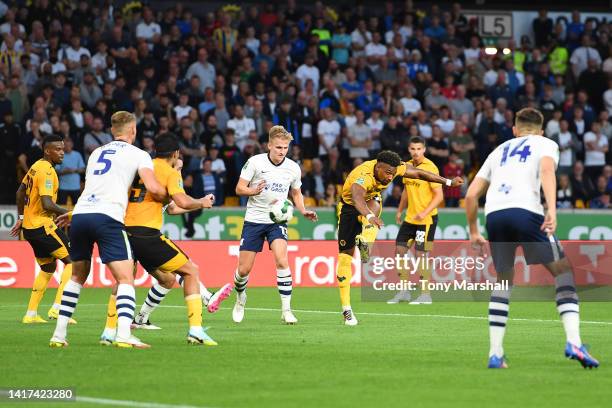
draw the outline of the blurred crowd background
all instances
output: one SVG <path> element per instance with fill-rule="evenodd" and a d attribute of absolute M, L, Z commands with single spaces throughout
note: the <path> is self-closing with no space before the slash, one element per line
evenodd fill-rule
<path fill-rule="evenodd" d="M 612 24 L 586 20 L 575 10 L 568 21 L 552 20 L 543 9 L 532 22 L 532 34 L 492 51 L 486 48 L 473 20 L 467 19 L 460 5 L 417 7 L 412 1 L 380 2 L 375 6 L 313 2 L 306 5 L 290 0 L 280 5 L 269 3 L 221 6 L 214 11 L 201 13 L 175 2 L 34 1 L 0 2 L 0 203 L 15 204 L 15 192 L 28 167 L 42 156 L 41 141 L 47 133 L 63 135 L 66 148 L 64 163 L 57 168 L 60 179 L 59 204 L 73 205 L 79 195 L 89 153 L 110 140 L 110 115 L 117 110 L 133 111 L 138 119 L 137 145 L 153 155 L 154 137 L 168 131 L 178 136 L 185 165 L 183 171 L 185 186 L 195 197 L 214 192 L 219 206 L 245 205 L 233 192 L 242 166 L 253 155 L 266 151 L 267 130 L 276 123 L 285 126 L 295 137 L 288 156 L 301 165 L 307 206 L 334 206 L 339 189 L 350 169 L 384 149 L 394 150 L 409 160 L 408 141 L 413 135 L 426 138 L 428 156 L 445 176 L 471 178 L 492 149 L 512 137 L 513 113 L 526 106 L 539 108 L 546 118 L 545 136 L 559 142 L 558 205 L 563 208 L 610 208 L 612 170 L 609 146 L 612 135 Z M 464 191 L 460 188 L 445 189 L 445 207 L 462 207 Z M 402 185 L 392 185 L 385 193 L 385 206 L 398 206 Z"/>

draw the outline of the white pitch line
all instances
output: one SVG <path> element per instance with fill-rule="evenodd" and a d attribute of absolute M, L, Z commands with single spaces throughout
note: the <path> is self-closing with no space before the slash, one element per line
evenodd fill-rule
<path fill-rule="evenodd" d="M 119 400 L 102 398 L 98 398 L 82 396 L 77 396 L 76 401 L 78 402 L 103 405 L 120 406 L 131 407 L 154 408 L 211 408 L 209 407 L 198 406 L 188 405 L 182 405 L 166 404 L 151 402 L 132 401 L 130 400 Z"/>
<path fill-rule="evenodd" d="M 387 317 L 425 317 L 434 318 L 453 319 L 476 320 L 486 320 L 489 318 L 485 316 L 446 315 L 442 314 L 420 314 L 398 313 L 366 312 L 358 312 L 359 315 L 365 315 Z M 561 320 L 526 318 L 517 318 L 509 317 L 510 321 L 532 322 L 539 323 L 561 323 Z M 340 314 L 340 311 L 309 310 L 297 309 L 293 309 L 294 312 L 320 314 Z M 597 321 L 581 320 L 580 324 L 603 325 L 612 325 L 612 321 Z M 253 311 L 276 312 L 280 312 L 282 309 L 249 307 L 244 309 Z M 160 305 L 156 307 L 167 308 L 183 308 L 186 306 L 176 305 Z M 78 307 L 101 306 L 107 306 L 107 304 L 79 304 Z M 22 309 L 23 305 L 0 305 L 0 310 L 3 307 L 18 307 Z M 224 308 L 220 308 L 222 311 Z"/>

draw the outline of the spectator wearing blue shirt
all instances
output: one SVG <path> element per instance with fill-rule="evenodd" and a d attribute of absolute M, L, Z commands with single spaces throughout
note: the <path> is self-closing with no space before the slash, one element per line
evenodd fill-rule
<path fill-rule="evenodd" d="M 71 138 L 67 137 L 64 140 L 64 159 L 62 163 L 56 166 L 56 170 L 59 177 L 59 186 L 57 202 L 60 205 L 67 205 L 67 197 L 70 197 L 73 205 L 77 202 L 81 189 L 81 179 L 80 174 L 84 174 L 86 167 L 82 155 L 77 151 L 73 150 L 74 144 Z"/>
<path fill-rule="evenodd" d="M 438 42 L 444 37 L 445 37 L 447 33 L 445 28 L 440 25 L 440 18 L 437 16 L 433 16 L 431 26 L 424 30 L 424 34 Z"/>
<path fill-rule="evenodd" d="M 359 96 L 356 101 L 356 107 L 360 110 L 362 110 L 368 118 L 374 109 L 383 109 L 383 102 L 380 96 L 374 90 L 373 82 L 369 80 L 365 82 L 364 89 L 364 93 Z"/>
<path fill-rule="evenodd" d="M 345 66 L 349 61 L 349 50 L 351 46 L 351 36 L 346 33 L 346 27 L 344 23 L 340 21 L 337 26 L 337 30 L 332 37 L 331 42 L 333 48 L 332 51 L 332 59 L 336 61 L 340 66 Z"/>
<path fill-rule="evenodd" d="M 341 87 L 349 92 L 348 98 L 351 100 L 354 100 L 362 94 L 364 89 L 362 84 L 357 80 L 355 70 L 351 67 L 347 68 L 345 73 L 347 78 L 346 82 L 342 83 Z"/>

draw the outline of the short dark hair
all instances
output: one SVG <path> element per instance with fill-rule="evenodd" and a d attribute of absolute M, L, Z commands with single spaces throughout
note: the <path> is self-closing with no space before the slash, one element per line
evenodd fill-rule
<path fill-rule="evenodd" d="M 414 136 L 410 138 L 409 143 L 409 144 L 418 143 L 425 145 L 426 145 L 426 142 L 424 138 L 420 136 Z"/>
<path fill-rule="evenodd" d="M 542 129 L 544 119 L 542 114 L 539 110 L 532 108 L 524 108 L 517 112 L 515 122 L 516 127 L 521 128 L 525 128 L 532 129 L 536 128 L 540 130 Z"/>
<path fill-rule="evenodd" d="M 156 157 L 162 158 L 166 158 L 171 156 L 175 152 L 179 150 L 180 148 L 178 140 L 174 134 L 169 132 L 167 132 L 160 135 L 156 138 L 154 143 L 155 145 Z"/>
<path fill-rule="evenodd" d="M 377 162 L 380 162 L 388 164 L 391 166 L 396 167 L 400 165 L 401 163 L 401 159 L 399 155 L 393 151 L 385 150 L 386 151 L 381 151 L 376 157 Z"/>
<path fill-rule="evenodd" d="M 45 136 L 42 142 L 42 150 L 44 151 L 45 148 L 47 144 L 57 142 L 63 142 L 64 140 L 62 136 L 53 134 L 51 135 Z"/>

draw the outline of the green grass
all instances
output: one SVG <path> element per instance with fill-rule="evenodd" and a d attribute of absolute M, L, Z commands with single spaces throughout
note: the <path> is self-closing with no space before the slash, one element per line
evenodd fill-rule
<path fill-rule="evenodd" d="M 136 333 L 153 347 L 149 350 L 128 350 L 102 347 L 96 342 L 104 324 L 108 289 L 84 289 L 75 316 L 79 325 L 69 327 L 70 348 L 50 350 L 48 343 L 54 324 L 24 326 L 20 323 L 29 294 L 28 290 L 0 289 L 0 387 L 74 387 L 78 396 L 211 407 L 406 407 L 475 407 L 486 406 L 592 407 L 608 405 L 612 395 L 610 363 L 612 359 L 610 303 L 582 303 L 582 319 L 591 322 L 582 325 L 582 336 L 603 366 L 597 370 L 583 370 L 576 362 L 566 360 L 562 354 L 565 341 L 553 302 L 513 303 L 505 347 L 510 366 L 509 370 L 487 370 L 488 329 L 486 320 L 452 318 L 434 315 L 486 317 L 487 303 L 438 303 L 430 306 L 392 305 L 358 302 L 358 290 L 353 291 L 354 309 L 360 322 L 358 327 L 344 327 L 341 323 L 336 289 L 294 289 L 294 305 L 299 322 L 296 326 L 281 326 L 278 294 L 271 288 L 251 288 L 249 293 L 248 307 L 244 322 L 237 326 L 231 320 L 232 297 L 216 315 L 204 315 L 210 333 L 220 344 L 217 348 L 187 346 L 186 341 L 186 314 L 180 290 L 173 290 L 151 319 L 164 330 Z M 45 312 L 55 292 L 46 293 L 40 312 Z M 68 407 L 99 406 L 75 402 L 63 405 Z M 141 302 L 146 292 L 140 289 L 136 295 Z M 37 408 L 59 404 L 28 404 Z M 305 311 L 328 311 L 337 313 L 314 313 Z"/>

